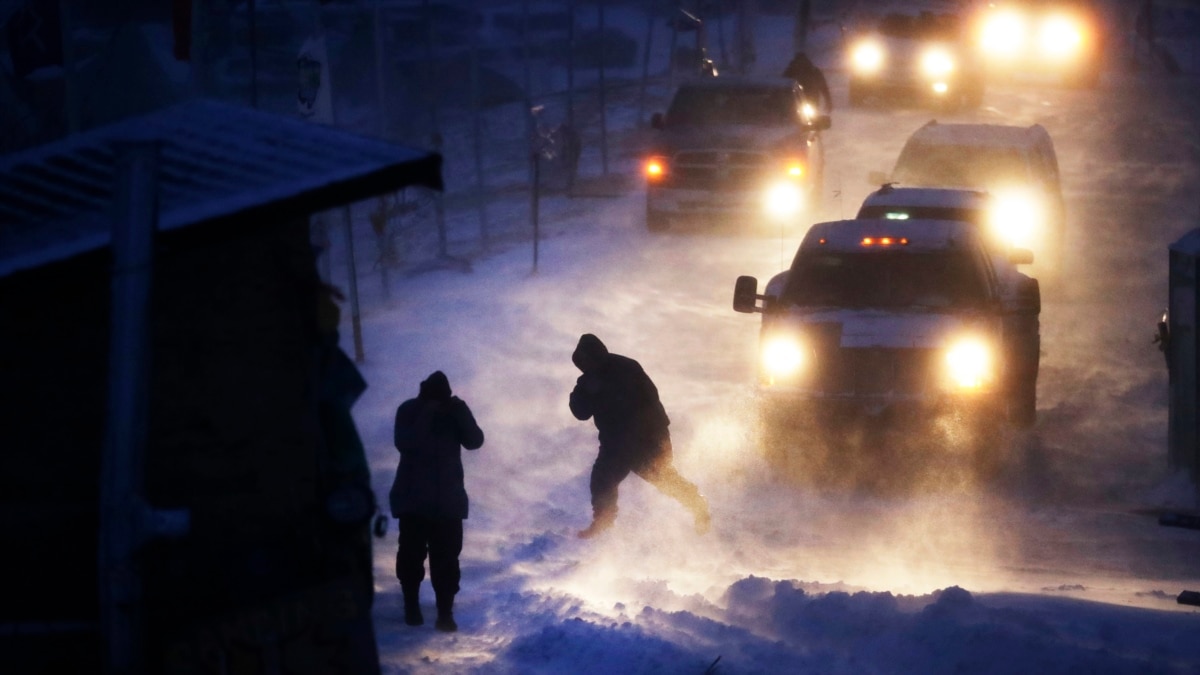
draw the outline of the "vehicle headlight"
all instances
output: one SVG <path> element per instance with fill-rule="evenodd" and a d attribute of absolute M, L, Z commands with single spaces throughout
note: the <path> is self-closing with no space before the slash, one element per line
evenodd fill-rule
<path fill-rule="evenodd" d="M 776 335 L 764 341 L 761 353 L 761 362 L 763 373 L 772 379 L 787 378 L 796 374 L 803 365 L 804 358 L 802 346 L 796 337 L 785 335 Z"/>
<path fill-rule="evenodd" d="M 764 208 L 769 215 L 776 217 L 784 217 L 796 214 L 803 205 L 803 194 L 800 186 L 792 182 L 780 181 L 769 186 L 764 193 Z"/>
<path fill-rule="evenodd" d="M 1042 25 L 1038 37 L 1040 50 L 1045 54 L 1054 58 L 1062 58 L 1070 56 L 1076 52 L 1083 41 L 1083 32 L 1079 23 L 1070 17 L 1063 16 L 1049 17 Z"/>
<path fill-rule="evenodd" d="M 1042 234 L 1044 223 L 1044 210 L 1041 200 L 1030 190 L 997 191 L 993 197 L 989 217 L 989 226 L 994 237 L 1012 247 L 1033 247 L 1034 239 Z"/>
<path fill-rule="evenodd" d="M 952 55 L 943 49 L 932 49 L 924 53 L 921 59 L 921 67 L 922 71 L 927 77 L 936 78 L 942 78 L 954 71 L 955 65 L 954 59 Z"/>
<path fill-rule="evenodd" d="M 1023 17 L 1015 12 L 1001 12 L 990 17 L 983 26 L 981 37 L 981 45 L 984 51 L 992 56 L 1011 57 L 1018 53 L 1024 43 L 1027 29 Z"/>
<path fill-rule="evenodd" d="M 979 390 L 991 383 L 994 378 L 994 357 L 990 345 L 980 338 L 969 337 L 956 340 L 946 352 L 946 363 L 949 380 L 953 387 L 959 390 Z"/>
<path fill-rule="evenodd" d="M 884 52 L 881 46 L 873 42 L 862 42 L 855 46 L 851 53 L 851 64 L 854 70 L 863 74 L 871 74 L 876 72 L 882 67 L 884 59 Z"/>

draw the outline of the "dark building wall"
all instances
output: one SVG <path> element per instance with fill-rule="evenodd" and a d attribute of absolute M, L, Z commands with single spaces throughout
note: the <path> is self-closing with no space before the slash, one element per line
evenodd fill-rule
<path fill-rule="evenodd" d="M 329 608 L 330 599 L 310 591 L 349 569 L 334 549 L 322 503 L 325 454 L 317 407 L 320 362 L 332 343 L 317 326 L 317 307 L 323 298 L 305 225 L 229 222 L 160 235 L 153 277 L 150 416 L 145 468 L 145 495 L 154 507 L 190 509 L 193 530 L 182 540 L 153 542 L 138 557 L 145 589 L 149 657 L 158 672 L 170 650 L 226 649 L 229 635 L 213 635 L 213 630 L 237 631 L 237 612 L 291 597 L 312 597 L 296 606 Z M 0 446 L 0 532 L 7 542 L 23 542 L 3 556 L 7 591 L 0 622 L 95 622 L 98 614 L 96 577 L 100 459 L 104 439 L 108 372 L 110 261 L 106 253 L 92 253 L 0 279 L 0 403 L 5 441 Z M 0 638 L 0 657 L 23 657 L 29 664 L 76 667 L 95 672 L 97 636 L 84 631 L 40 638 Z M 301 620 L 263 630 L 309 630 Z M 369 559 L 354 572 L 370 583 Z M 370 603 L 359 598 L 353 611 L 364 614 Z M 189 664 L 214 656 L 188 653 Z"/>

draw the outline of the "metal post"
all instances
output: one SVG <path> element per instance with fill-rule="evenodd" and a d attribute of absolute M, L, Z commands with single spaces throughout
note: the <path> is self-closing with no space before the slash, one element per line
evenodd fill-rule
<path fill-rule="evenodd" d="M 120 148 L 115 216 L 112 223 L 112 254 L 113 258 L 107 426 L 102 458 L 100 492 L 99 595 L 105 646 L 105 670 L 111 675 L 141 672 L 142 653 L 141 585 L 136 570 L 134 557 L 142 534 L 139 527 L 144 453 L 147 430 L 150 312 L 154 232 L 157 226 L 157 143 L 143 142 Z"/>
<path fill-rule="evenodd" d="M 608 176 L 608 158 L 606 104 L 605 57 L 604 35 L 605 27 L 605 0 L 598 0 L 597 4 L 598 18 L 598 29 L 601 37 L 599 70 L 598 75 L 600 117 L 602 176 Z"/>
<path fill-rule="evenodd" d="M 470 76 L 474 159 L 479 222 L 482 247 L 486 249 L 490 244 L 490 237 L 487 207 L 487 196 L 483 160 L 483 144 L 481 86 L 479 72 L 478 31 L 471 31 L 470 50 Z"/>
<path fill-rule="evenodd" d="M 353 342 L 356 363 L 362 363 L 364 359 L 357 279 L 357 275 L 354 248 L 351 206 L 347 205 L 343 208 L 349 276 L 348 283 L 350 299 Z"/>

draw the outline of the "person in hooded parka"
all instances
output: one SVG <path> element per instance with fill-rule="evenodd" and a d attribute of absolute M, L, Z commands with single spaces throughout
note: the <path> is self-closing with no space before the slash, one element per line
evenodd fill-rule
<path fill-rule="evenodd" d="M 459 559 L 463 544 L 463 522 L 468 516 L 468 497 L 465 487 L 461 449 L 474 450 L 483 446 L 484 435 L 467 404 L 452 393 L 448 379 L 442 371 L 436 371 L 421 383 L 417 397 L 406 401 L 397 408 L 393 439 L 401 458 L 389 497 L 392 515 L 399 520 L 399 544 L 396 562 L 396 573 L 403 593 L 406 625 L 415 626 L 424 624 L 419 598 L 419 589 L 425 575 L 424 562 L 428 554 L 431 583 L 435 591 L 437 612 L 436 629 L 449 632 L 457 630 L 452 608 L 461 577 Z"/>
<path fill-rule="evenodd" d="M 592 524 L 577 534 L 583 538 L 590 538 L 611 527 L 616 519 L 619 484 L 632 472 L 687 507 L 693 514 L 697 531 L 706 533 L 710 522 L 709 506 L 696 486 L 681 475 L 673 464 L 668 418 L 655 385 L 637 361 L 622 355 L 611 353 L 599 338 L 591 334 L 583 334 L 572 356 L 573 363 L 582 371 L 569 398 L 569 409 L 580 421 L 593 419 L 598 431 L 600 447 L 591 472 L 590 487 L 593 515 Z"/>

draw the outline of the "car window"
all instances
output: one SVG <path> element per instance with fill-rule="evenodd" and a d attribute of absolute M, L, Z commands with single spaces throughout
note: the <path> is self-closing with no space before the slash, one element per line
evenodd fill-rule
<path fill-rule="evenodd" d="M 1026 159 L 1020 149 L 997 146 L 973 146 L 933 144 L 911 142 L 906 145 L 897 161 L 892 179 L 903 185 L 918 186 L 961 186 L 983 188 L 1000 184 L 1023 183 L 1030 181 L 1029 169 Z"/>
<path fill-rule="evenodd" d="M 986 282 L 972 254 L 962 251 L 946 251 L 913 253 L 899 251 L 859 252 L 820 252 L 808 253 L 797 257 L 783 295 L 783 301 L 803 307 L 869 308 L 892 309 L 915 308 L 978 308 L 985 305 L 987 298 Z"/>
<path fill-rule="evenodd" d="M 878 25 L 878 30 L 881 35 L 903 39 L 920 40 L 947 40 L 955 37 L 959 29 L 957 16 L 923 12 L 918 15 L 890 14 L 882 17 Z"/>
<path fill-rule="evenodd" d="M 741 124 L 750 125 L 782 125 L 795 124 L 797 120 L 798 101 L 789 87 L 730 87 L 715 88 L 695 87 L 683 87 L 678 90 L 667 112 L 666 121 L 669 126 L 687 125 L 696 126 Z"/>

